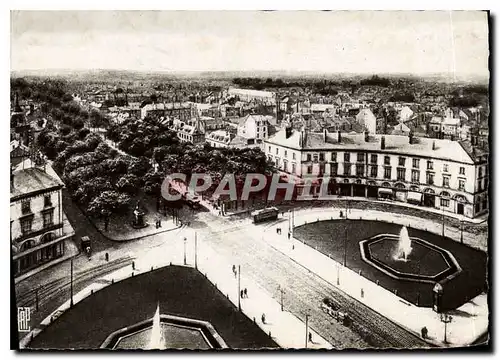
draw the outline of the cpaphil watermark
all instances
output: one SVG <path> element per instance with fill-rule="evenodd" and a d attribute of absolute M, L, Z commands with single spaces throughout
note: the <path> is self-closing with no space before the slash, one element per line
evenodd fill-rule
<path fill-rule="evenodd" d="M 258 193 L 264 190 L 267 191 L 267 201 L 274 201 L 279 191 L 284 192 L 283 200 L 291 201 L 295 196 L 295 200 L 327 200 L 336 199 L 337 197 L 329 193 L 330 177 L 315 178 L 311 177 L 298 180 L 291 177 L 284 182 L 279 174 L 272 175 L 272 177 L 257 173 L 249 173 L 245 177 L 244 183 L 237 186 L 236 178 L 234 174 L 225 174 L 220 181 L 217 182 L 215 191 L 211 195 L 214 197 L 227 196 L 231 201 L 240 200 L 247 201 L 252 193 Z M 187 194 L 191 196 L 197 196 L 213 186 L 214 182 L 211 176 L 207 174 L 192 174 L 188 183 L 186 174 L 178 173 L 174 173 L 166 177 L 163 182 L 161 188 L 162 197 L 168 201 L 177 201 Z"/>
<path fill-rule="evenodd" d="M 21 332 L 27 332 L 31 331 L 30 320 L 31 320 L 30 307 L 18 307 L 17 312 L 18 331 Z"/>

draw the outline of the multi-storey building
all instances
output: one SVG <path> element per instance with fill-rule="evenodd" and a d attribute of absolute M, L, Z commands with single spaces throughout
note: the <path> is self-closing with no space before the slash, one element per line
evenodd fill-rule
<path fill-rule="evenodd" d="M 264 139 L 268 137 L 268 117 L 261 115 L 248 115 L 239 120 L 237 127 L 237 135 L 245 139 L 249 140 L 249 144 L 253 144 L 255 143 L 260 144 Z"/>
<path fill-rule="evenodd" d="M 328 189 L 330 194 L 336 195 L 375 198 L 385 198 L 440 209 L 473 218 L 488 212 L 488 155 L 480 150 L 473 148 L 470 143 L 439 139 L 415 138 L 411 136 L 393 135 L 344 134 L 340 133 L 311 133 L 284 128 L 264 142 L 264 150 L 269 160 L 273 161 L 282 174 L 297 184 L 303 184 L 307 178 L 312 184 L 313 195 L 318 195 L 322 181 L 328 178 L 329 184 Z"/>
<path fill-rule="evenodd" d="M 187 103 L 155 103 L 144 105 L 141 109 L 141 120 L 148 116 L 158 119 L 162 117 L 170 117 L 178 119 L 185 121 L 189 120 L 197 115 L 197 111 L 195 107 L 191 104 Z"/>
<path fill-rule="evenodd" d="M 14 268 L 14 275 L 17 277 L 40 266 L 57 260 L 65 255 L 66 242 L 73 238 L 74 232 L 62 210 L 62 193 L 63 183 L 38 167 L 32 167 L 24 169 L 11 171 L 10 198 L 10 231 Z"/>

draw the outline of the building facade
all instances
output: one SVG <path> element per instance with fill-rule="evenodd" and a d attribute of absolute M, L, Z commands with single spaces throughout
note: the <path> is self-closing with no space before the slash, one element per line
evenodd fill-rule
<path fill-rule="evenodd" d="M 37 267 L 63 257 L 65 252 L 65 242 L 71 240 L 74 233 L 62 210 L 62 193 L 63 183 L 39 168 L 34 167 L 11 172 L 10 219 L 10 231 L 14 268 L 14 276 L 19 276 Z"/>
<path fill-rule="evenodd" d="M 439 209 L 472 218 L 488 213 L 488 155 L 471 148 L 465 143 L 448 140 L 416 138 L 398 135 L 371 136 L 367 133 L 363 134 L 321 133 L 310 133 L 288 129 L 283 129 L 264 142 L 264 150 L 268 159 L 274 162 L 281 173 L 296 183 L 303 184 L 307 178 L 311 180 L 313 196 L 318 194 L 322 183 L 326 178 L 329 183 L 327 193 L 334 195 L 383 199 L 412 203 L 424 207 Z"/>
<path fill-rule="evenodd" d="M 184 121 L 189 120 L 197 115 L 197 111 L 195 107 L 191 104 L 187 103 L 154 103 L 145 105 L 141 109 L 141 119 L 143 119 L 147 116 L 157 119 L 164 117 L 170 117 Z"/>

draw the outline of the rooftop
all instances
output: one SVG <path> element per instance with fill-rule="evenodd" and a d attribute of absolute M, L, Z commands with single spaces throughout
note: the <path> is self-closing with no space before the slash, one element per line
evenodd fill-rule
<path fill-rule="evenodd" d="M 27 169 L 15 171 L 13 172 L 14 177 L 10 187 L 11 201 L 14 201 L 23 195 L 32 194 L 62 187 L 64 184 L 58 180 L 38 168 L 33 167 Z"/>
<path fill-rule="evenodd" d="M 447 160 L 464 163 L 472 164 L 476 161 L 479 161 L 486 153 L 468 146 L 467 143 L 443 139 L 419 138 L 414 137 L 414 143 L 410 144 L 408 136 L 400 135 L 371 135 L 366 143 L 364 134 L 341 133 L 341 142 L 338 142 L 337 133 L 309 133 L 293 130 L 290 136 L 286 137 L 285 129 L 283 128 L 264 142 L 299 150 L 332 150 L 371 151 L 393 153 L 398 153 L 411 156 L 419 156 Z M 381 138 L 385 136 L 385 149 L 381 149 Z M 435 144 L 435 148 L 433 151 L 433 144 Z"/>

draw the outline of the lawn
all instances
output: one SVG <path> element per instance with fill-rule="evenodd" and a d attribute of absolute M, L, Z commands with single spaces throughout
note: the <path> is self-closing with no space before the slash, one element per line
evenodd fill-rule
<path fill-rule="evenodd" d="M 359 242 L 381 233 L 399 234 L 402 226 L 394 224 L 375 221 L 353 220 L 334 220 L 311 223 L 298 227 L 294 231 L 295 237 L 309 245 L 316 248 L 324 254 L 330 254 L 332 258 L 341 263 L 343 262 L 344 252 L 344 240 L 347 235 L 346 258 L 348 267 L 357 272 L 361 271 L 362 275 L 374 282 L 379 281 L 381 286 L 391 291 L 397 290 L 398 295 L 408 301 L 415 304 L 419 298 L 419 306 L 432 307 L 432 292 L 433 284 L 394 279 L 363 261 L 360 254 Z M 443 285 L 444 290 L 443 301 L 446 307 L 453 310 L 485 290 L 487 278 L 487 254 L 481 251 L 473 249 L 450 239 L 412 228 L 408 228 L 409 237 L 418 237 L 449 251 L 453 254 L 463 271 L 457 276 Z M 332 266 L 332 272 L 336 270 Z"/>
<path fill-rule="evenodd" d="M 202 275 L 196 269 L 173 266 L 169 266 L 149 273 L 130 278 L 105 288 L 88 297 L 63 314 L 36 337 L 30 344 L 30 348 L 74 348 L 97 349 L 110 333 L 152 317 L 159 302 L 162 315 L 166 314 L 191 318 L 210 322 L 230 348 L 274 348 L 278 346 L 261 329 L 243 314 Z"/>

